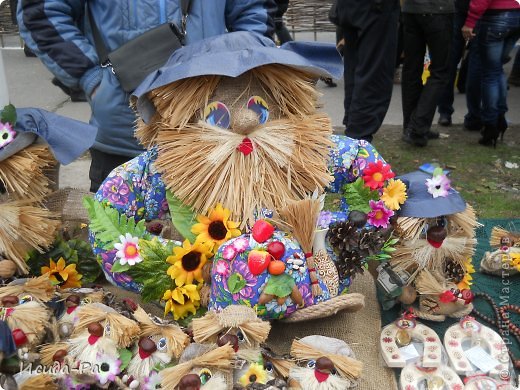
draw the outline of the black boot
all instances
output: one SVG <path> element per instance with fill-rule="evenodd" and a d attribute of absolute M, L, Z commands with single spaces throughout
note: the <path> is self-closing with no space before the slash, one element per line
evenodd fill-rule
<path fill-rule="evenodd" d="M 491 124 L 487 123 L 489 124 L 484 124 L 484 128 L 482 132 L 482 138 L 478 141 L 480 145 L 488 146 L 492 146 L 496 149 L 496 143 L 500 133 L 496 124 Z"/>
<path fill-rule="evenodd" d="M 504 114 L 501 114 L 498 119 L 497 126 L 498 131 L 500 135 L 501 141 L 503 141 L 503 138 L 504 134 L 508 127 L 508 123 L 506 119 Z"/>

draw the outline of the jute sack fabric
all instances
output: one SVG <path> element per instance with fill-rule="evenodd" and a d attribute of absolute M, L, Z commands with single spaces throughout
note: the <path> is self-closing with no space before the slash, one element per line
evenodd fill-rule
<path fill-rule="evenodd" d="M 305 322 L 289 323 L 274 322 L 267 343 L 277 353 L 288 353 L 293 339 L 315 334 L 341 339 L 348 343 L 354 352 L 357 359 L 364 363 L 363 373 L 357 389 L 362 390 L 397 390 L 398 388 L 393 370 L 383 366 L 383 361 L 380 355 L 379 339 L 381 328 L 381 317 L 380 308 L 376 296 L 374 280 L 370 274 L 366 271 L 363 275 L 357 275 L 350 292 L 363 294 L 365 298 L 365 308 L 354 313 L 340 312 L 334 316 Z"/>

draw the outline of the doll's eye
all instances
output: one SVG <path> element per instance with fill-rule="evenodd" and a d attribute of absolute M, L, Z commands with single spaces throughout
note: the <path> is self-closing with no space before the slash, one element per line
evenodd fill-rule
<path fill-rule="evenodd" d="M 448 223 L 447 218 L 445 217 L 438 217 L 437 220 L 437 226 L 442 227 L 447 227 Z"/>
<path fill-rule="evenodd" d="M 107 322 L 105 326 L 105 330 L 104 332 L 105 336 L 110 336 L 111 332 L 111 330 L 110 323 Z"/>
<path fill-rule="evenodd" d="M 316 364 L 317 363 L 313 360 L 309 360 L 307 364 L 307 367 L 311 369 L 314 369 Z"/>
<path fill-rule="evenodd" d="M 244 342 L 245 338 L 242 332 L 240 331 L 238 331 L 236 335 L 238 339 L 239 342 Z"/>
<path fill-rule="evenodd" d="M 266 362 L 264 366 L 265 370 L 269 373 L 273 373 L 274 372 L 274 368 L 272 363 L 270 362 Z"/>
<path fill-rule="evenodd" d="M 258 115 L 260 125 L 266 123 L 269 117 L 269 110 L 268 105 L 264 99 L 258 96 L 253 96 L 248 99 L 247 107 Z"/>
<path fill-rule="evenodd" d="M 213 126 L 217 126 L 225 129 L 229 128 L 230 124 L 230 112 L 228 108 L 224 103 L 220 102 L 211 102 L 204 110 L 204 120 L 209 124 Z"/>
<path fill-rule="evenodd" d="M 204 385 L 211 379 L 212 375 L 211 371 L 209 369 L 205 368 L 201 370 L 200 369 L 199 375 L 201 382 L 202 385 Z"/>
<path fill-rule="evenodd" d="M 337 375 L 337 370 L 334 368 L 333 367 L 330 371 L 330 374 L 333 375 Z"/>
<path fill-rule="evenodd" d="M 92 302 L 92 301 L 90 297 L 86 297 L 82 299 L 81 304 L 84 305 L 91 304 Z"/>
<path fill-rule="evenodd" d="M 166 338 L 162 337 L 164 338 L 159 339 L 159 341 L 157 343 L 157 349 L 160 351 L 164 351 L 167 347 L 167 342 Z"/>
<path fill-rule="evenodd" d="M 30 295 L 26 295 L 22 296 L 19 300 L 19 304 L 23 304 L 29 302 L 31 302 L 33 299 L 34 298 Z"/>

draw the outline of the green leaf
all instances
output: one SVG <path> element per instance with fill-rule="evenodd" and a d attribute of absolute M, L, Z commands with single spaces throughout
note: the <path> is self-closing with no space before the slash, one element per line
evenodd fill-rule
<path fill-rule="evenodd" d="M 284 273 L 280 275 L 271 275 L 262 293 L 278 296 L 276 297 L 286 297 L 290 295 L 295 284 L 294 279 L 289 275 Z"/>
<path fill-rule="evenodd" d="M 121 370 L 122 371 L 127 367 L 130 362 L 132 358 L 132 352 L 129 350 L 125 348 L 118 350 L 119 357 L 121 361 L 120 371 Z"/>
<path fill-rule="evenodd" d="M 193 319 L 202 317 L 203 316 L 207 313 L 207 308 L 201 307 L 200 307 L 196 310 L 196 314 L 191 314 L 186 317 L 182 319 L 179 319 L 177 322 L 180 326 L 185 328 L 189 328 L 191 324 Z"/>
<path fill-rule="evenodd" d="M 150 237 L 146 234 L 145 220 L 140 220 L 137 224 L 134 219 L 123 214 L 120 214 L 118 210 L 109 205 L 105 205 L 89 196 L 85 196 L 83 200 L 84 207 L 86 208 L 91 221 L 89 226 L 92 232 L 96 233 L 96 239 L 106 244 L 106 249 L 112 249 L 114 244 L 120 241 L 120 236 L 128 233 L 135 237 Z"/>
<path fill-rule="evenodd" d="M 17 117 L 15 106 L 11 104 L 7 104 L 3 109 L 0 114 L 0 121 L 3 123 L 7 123 L 12 124 L 13 128 L 16 123 Z"/>
<path fill-rule="evenodd" d="M 370 188 L 365 186 L 362 178 L 358 178 L 355 182 L 346 184 L 343 188 L 344 194 L 345 199 L 348 204 L 350 211 L 357 210 L 366 213 L 370 212 L 371 210 L 369 203 L 370 200 L 378 200 L 379 196 L 378 192 L 374 190 L 370 190 Z"/>
<path fill-rule="evenodd" d="M 246 282 L 241 275 L 237 273 L 233 273 L 228 279 L 228 287 L 229 291 L 233 294 L 237 293 L 242 290 L 245 286 Z"/>
<path fill-rule="evenodd" d="M 128 271 L 131 267 L 131 266 L 127 264 L 123 265 L 122 266 L 119 260 L 116 260 L 113 264 L 111 268 L 110 272 L 115 273 L 120 273 Z"/>
<path fill-rule="evenodd" d="M 184 204 L 168 189 L 166 192 L 166 197 L 168 204 L 172 223 L 175 227 L 178 232 L 186 239 L 187 239 L 192 243 L 195 241 L 196 237 L 191 231 L 192 226 L 196 221 L 196 214 L 189 207 Z"/>
<path fill-rule="evenodd" d="M 443 169 L 441 167 L 437 166 L 434 170 L 432 175 L 433 177 L 441 175 L 445 174 L 444 173 Z"/>

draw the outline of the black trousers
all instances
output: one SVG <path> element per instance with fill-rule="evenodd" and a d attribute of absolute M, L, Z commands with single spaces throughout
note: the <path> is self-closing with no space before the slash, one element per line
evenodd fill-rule
<path fill-rule="evenodd" d="M 91 159 L 92 159 L 89 172 L 89 177 L 91 181 L 90 192 L 96 193 L 103 182 L 113 169 L 133 158 L 126 156 L 109 154 L 95 149 L 90 149 Z"/>
<path fill-rule="evenodd" d="M 389 106 L 392 93 L 397 45 L 397 32 L 399 16 L 399 7 L 382 11 L 372 10 L 357 26 L 347 25 L 342 25 L 345 44 L 343 49 L 344 57 L 344 72 L 345 88 L 344 107 L 345 113 L 343 122 L 346 127 L 345 134 L 350 137 L 370 141 L 381 126 Z"/>
<path fill-rule="evenodd" d="M 424 134 L 429 131 L 432 123 L 439 97 L 449 81 L 449 66 L 453 29 L 453 14 L 417 14 L 403 13 L 404 57 L 401 82 L 402 92 L 403 128 L 412 130 L 415 134 Z M 426 48 L 427 46 L 431 62 L 429 68 L 430 76 L 423 86 L 422 77 Z"/>

